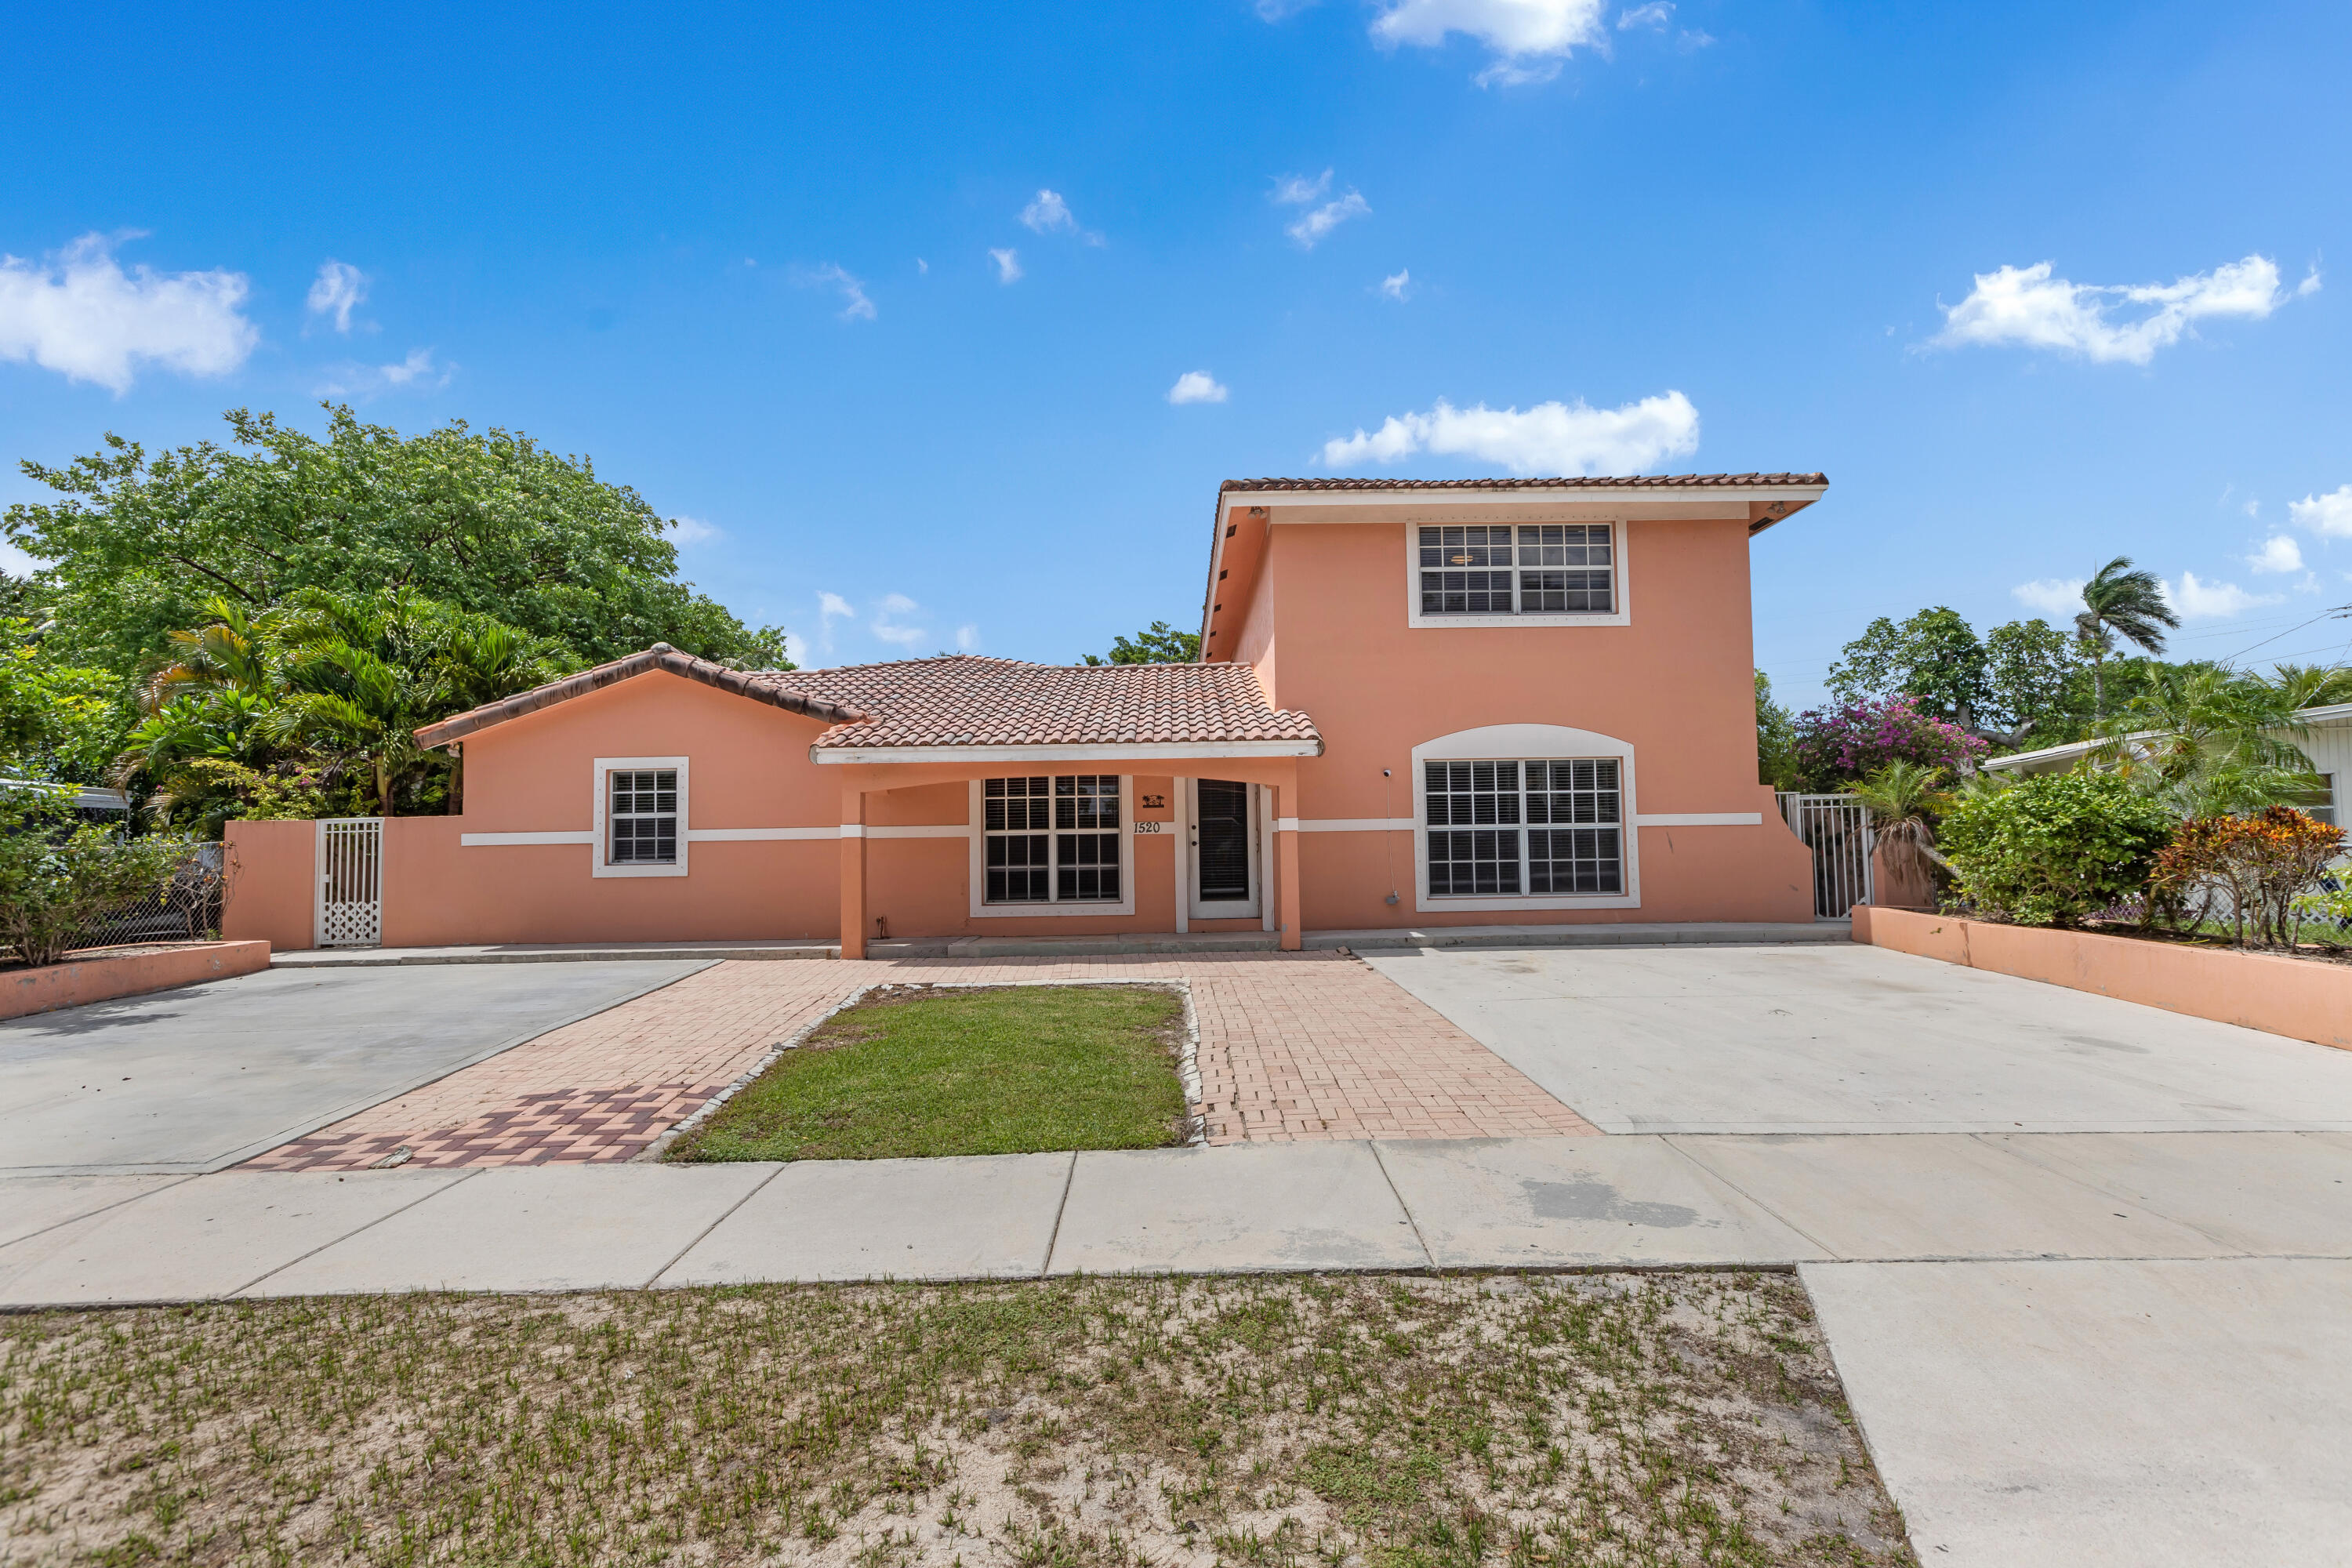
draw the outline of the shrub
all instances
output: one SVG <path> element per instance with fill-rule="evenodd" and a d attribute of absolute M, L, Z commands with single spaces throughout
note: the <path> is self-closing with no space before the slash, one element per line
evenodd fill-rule
<path fill-rule="evenodd" d="M 2157 900 L 2179 910 L 2201 894 L 2200 915 L 2207 913 L 2217 894 L 2225 900 L 2236 945 L 2246 946 L 2250 924 L 2256 943 L 2293 949 L 2306 912 L 2304 898 L 2323 884 L 2330 860 L 2343 848 L 2344 832 L 2287 806 L 2272 806 L 2252 815 L 2203 816 L 2183 821 L 2158 858 L 2150 887 Z"/>
<path fill-rule="evenodd" d="M 1834 710 L 1811 710 L 1798 718 L 1795 759 L 1803 788 L 1818 792 L 1836 790 L 1848 782 L 1874 773 L 1891 762 L 1901 761 L 1956 776 L 1968 776 L 1988 746 L 1958 727 L 1922 713 L 1908 696 L 1888 699 L 1851 702 Z"/>
<path fill-rule="evenodd" d="M 1944 822 L 1941 836 L 1944 851 L 1956 872 L 1961 899 L 1981 912 L 2031 925 L 2069 925 L 2141 891 L 2160 852 L 2172 838 L 2175 821 L 2163 807 L 2114 776 L 2075 773 L 2025 779 L 2014 788 L 1962 801 Z"/>
<path fill-rule="evenodd" d="M 135 900 L 163 893 L 191 852 L 190 841 L 169 836 L 125 837 L 117 827 L 79 824 L 66 797 L 47 792 L 21 789 L 0 795 L 0 940 L 13 946 L 21 961 L 34 966 L 56 962 L 94 921 Z"/>

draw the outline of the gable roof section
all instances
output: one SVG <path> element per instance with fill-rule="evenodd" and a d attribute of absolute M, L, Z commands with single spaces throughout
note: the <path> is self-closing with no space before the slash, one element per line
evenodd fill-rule
<path fill-rule="evenodd" d="M 415 733 L 419 745 L 436 747 L 650 672 L 660 671 L 829 723 L 860 722 L 868 716 L 861 710 L 763 683 L 767 672 L 743 672 L 686 654 L 658 642 L 646 650 L 590 668 L 419 729 Z"/>
<path fill-rule="evenodd" d="M 864 753 L 902 750 L 1240 747 L 1271 755 L 1318 755 L 1322 740 L 1307 714 L 1272 709 L 1253 670 L 1244 666 L 1193 664 L 1052 666 L 977 656 L 957 655 L 831 669 L 783 672 L 758 677 L 829 702 L 870 712 L 870 721 L 835 726 L 818 738 L 811 752 L 819 761 L 865 761 Z"/>

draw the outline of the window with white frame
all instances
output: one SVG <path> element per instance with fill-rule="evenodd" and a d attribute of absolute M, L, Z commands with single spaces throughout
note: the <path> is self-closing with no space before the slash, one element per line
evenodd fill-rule
<path fill-rule="evenodd" d="M 1611 523 L 1428 526 L 1418 528 L 1420 604 L 1423 615 L 1506 615 L 1612 614 L 1615 609 L 1613 531 Z"/>
<path fill-rule="evenodd" d="M 675 865 L 678 859 L 678 774 L 676 769 L 614 769 L 607 772 L 606 857 L 608 865 Z"/>
<path fill-rule="evenodd" d="M 1621 763 L 1613 758 L 1424 762 L 1426 871 L 1430 896 L 1620 894 L 1625 888 Z"/>
<path fill-rule="evenodd" d="M 1118 775 L 1062 775 L 987 779 L 982 787 L 984 902 L 992 904 L 1028 903 L 1121 902 L 1120 780 Z"/>
<path fill-rule="evenodd" d="M 2329 826 L 2337 826 L 2336 795 L 2337 774 L 2330 773 L 2319 774 L 2320 787 L 2314 796 L 2311 803 L 2304 807 L 2306 814 L 2317 821 Z"/>

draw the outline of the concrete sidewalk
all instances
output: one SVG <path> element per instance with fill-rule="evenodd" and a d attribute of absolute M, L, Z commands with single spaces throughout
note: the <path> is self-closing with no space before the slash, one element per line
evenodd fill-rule
<path fill-rule="evenodd" d="M 817 1280 L 1016 1279 L 1087 1272 L 1795 1266 L 1810 1287 L 1864 1433 L 1925 1562 L 1990 1564 L 2333 1563 L 2352 1523 L 2339 1464 L 2352 1438 L 2352 1134 L 2249 1132 L 1785 1137 L 1685 1136 L 1321 1142 L 972 1159 L 689 1166 L 605 1165 L 0 1179 L 0 1306 L 14 1309 L 422 1289 L 525 1291 Z"/>

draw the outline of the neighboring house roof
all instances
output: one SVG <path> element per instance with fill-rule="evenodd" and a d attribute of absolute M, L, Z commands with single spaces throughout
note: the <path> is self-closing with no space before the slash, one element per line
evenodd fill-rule
<path fill-rule="evenodd" d="M 679 652 L 667 644 L 657 643 L 643 652 L 605 663 L 417 730 L 415 737 L 421 745 L 434 748 L 656 669 L 803 715 L 834 723 L 860 721 L 867 716 L 863 710 L 765 683 L 771 672 L 744 672 Z"/>
<path fill-rule="evenodd" d="M 1616 477 L 1598 476 L 1426 480 L 1367 478 L 1272 478 L 1223 480 L 1219 493 L 1240 491 L 1455 490 L 1502 490 L 1588 489 L 1747 488 L 1767 486 L 1828 486 L 1826 474 L 1817 473 L 1727 473 Z"/>
<path fill-rule="evenodd" d="M 2104 742 L 2093 739 L 1990 758 L 1980 764 L 1985 769 L 2033 773 L 2047 772 L 2074 763 Z M 2329 728 L 2352 725 L 2352 702 L 2317 706 L 2297 710 L 2294 716 L 2305 728 Z M 2146 740 L 2158 731 L 2137 731 L 2125 738 L 2128 741 Z"/>
<path fill-rule="evenodd" d="M 965 655 L 811 670 L 739 672 L 658 645 L 644 653 L 604 664 L 416 731 L 420 744 L 439 746 L 646 673 L 661 670 L 832 724 L 811 748 L 821 761 L 879 761 L 889 752 L 942 758 L 956 749 L 983 752 L 1097 748 L 1113 753 L 1213 748 L 1226 755 L 1313 755 L 1321 752 L 1321 737 L 1305 713 L 1273 710 L 1249 666 L 1192 664 L 1059 667 Z"/>
<path fill-rule="evenodd" d="M 1278 755 L 1319 754 L 1322 740 L 1307 714 L 1272 708 L 1252 668 L 1229 664 L 1158 664 L 1064 667 L 967 655 L 780 673 L 759 678 L 834 702 L 856 705 L 874 715 L 869 722 L 837 726 L 819 737 L 812 751 L 820 760 L 861 761 L 855 753 L 887 750 L 957 748 L 1226 747 Z"/>

